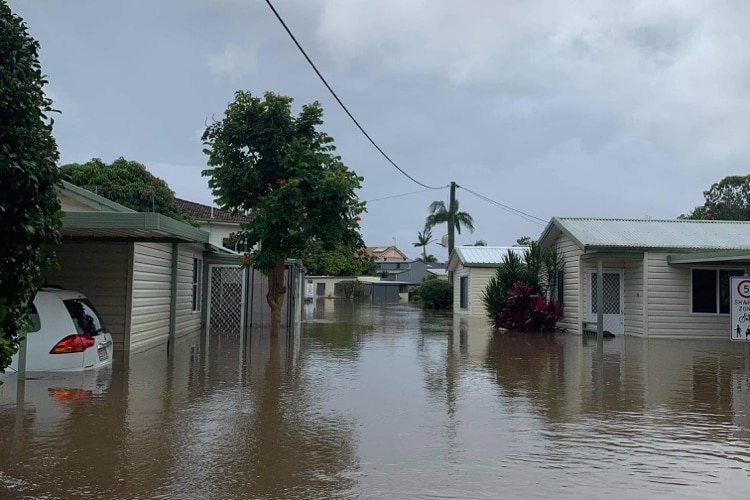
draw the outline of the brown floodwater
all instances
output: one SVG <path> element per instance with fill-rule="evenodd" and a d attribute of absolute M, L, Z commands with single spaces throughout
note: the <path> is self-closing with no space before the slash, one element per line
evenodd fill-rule
<path fill-rule="evenodd" d="M 0 393 L 0 499 L 240 499 L 325 498 L 398 499 L 459 498 L 590 499 L 750 499 L 750 383 L 743 345 L 724 341 L 672 341 L 619 338 L 603 341 L 571 335 L 494 334 L 482 320 L 471 321 L 407 306 L 351 305 L 324 299 L 291 336 L 271 341 L 266 330 L 255 330 L 246 336 L 222 331 L 179 340 L 171 349 L 157 349 L 116 360 L 111 368 L 85 374 L 31 378 L 22 383 L 9 376 Z"/>

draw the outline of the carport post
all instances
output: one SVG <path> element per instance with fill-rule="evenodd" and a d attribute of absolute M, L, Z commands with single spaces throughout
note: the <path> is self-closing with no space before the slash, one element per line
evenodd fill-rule
<path fill-rule="evenodd" d="M 603 302 L 604 298 L 603 285 L 603 258 L 600 256 L 597 257 L 597 326 L 597 339 L 603 339 Z"/>
<path fill-rule="evenodd" d="M 18 365 L 17 376 L 19 380 L 25 379 L 26 370 L 27 352 L 27 334 L 23 333 L 20 339 L 18 353 Z"/>

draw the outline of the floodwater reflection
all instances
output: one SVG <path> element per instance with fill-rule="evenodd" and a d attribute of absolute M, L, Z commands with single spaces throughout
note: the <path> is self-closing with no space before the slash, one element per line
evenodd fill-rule
<path fill-rule="evenodd" d="M 248 337 L 221 331 L 178 341 L 171 350 L 158 349 L 116 360 L 112 368 L 97 372 L 15 381 L 11 376 L 0 390 L 0 498 L 229 499 L 262 498 L 658 498 L 747 498 L 750 479 L 750 387 L 743 346 L 721 341 L 664 341 L 623 338 L 604 341 L 568 335 L 494 334 L 482 319 L 471 320 L 403 305 L 378 306 L 328 302 L 308 310 L 300 332 L 270 340 L 267 331 L 255 330 Z"/>

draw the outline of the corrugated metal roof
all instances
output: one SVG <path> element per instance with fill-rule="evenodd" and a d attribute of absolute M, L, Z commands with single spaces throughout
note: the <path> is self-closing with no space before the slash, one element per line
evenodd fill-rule
<path fill-rule="evenodd" d="M 610 219 L 557 217 L 552 219 L 551 224 L 556 224 L 579 244 L 585 247 L 685 249 L 696 250 L 704 249 L 711 250 L 750 250 L 750 222 L 736 221 L 701 221 L 674 219 Z"/>
<path fill-rule="evenodd" d="M 504 256 L 509 250 L 522 256 L 527 247 L 501 247 L 479 246 L 459 246 L 454 248 L 454 250 L 463 265 L 467 266 L 497 265 L 502 262 Z"/>

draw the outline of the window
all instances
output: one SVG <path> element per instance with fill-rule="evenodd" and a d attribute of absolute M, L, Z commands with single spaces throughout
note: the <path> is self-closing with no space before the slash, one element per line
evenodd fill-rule
<path fill-rule="evenodd" d="M 461 276 L 460 279 L 460 308 L 464 309 L 468 309 L 468 276 Z"/>
<path fill-rule="evenodd" d="M 555 287 L 555 294 L 552 296 L 561 304 L 559 305 L 564 305 L 564 270 L 558 270 L 557 273 Z"/>
<path fill-rule="evenodd" d="M 192 312 L 198 312 L 201 310 L 202 292 L 202 259 L 198 258 L 193 258 L 192 292 Z"/>
<path fill-rule="evenodd" d="M 30 317 L 31 323 L 28 332 L 35 332 L 41 330 L 40 316 L 34 304 L 32 302 L 31 307 Z"/>
<path fill-rule="evenodd" d="M 63 301 L 64 304 L 73 321 L 75 327 L 78 334 L 92 335 L 93 336 L 98 334 L 106 329 L 100 317 L 88 299 L 69 299 Z"/>
<path fill-rule="evenodd" d="M 735 276 L 743 276 L 744 270 L 728 269 L 692 269 L 691 277 L 692 305 L 692 312 L 697 313 L 715 313 L 728 314 L 730 311 L 730 302 L 729 285 L 730 277 Z"/>

